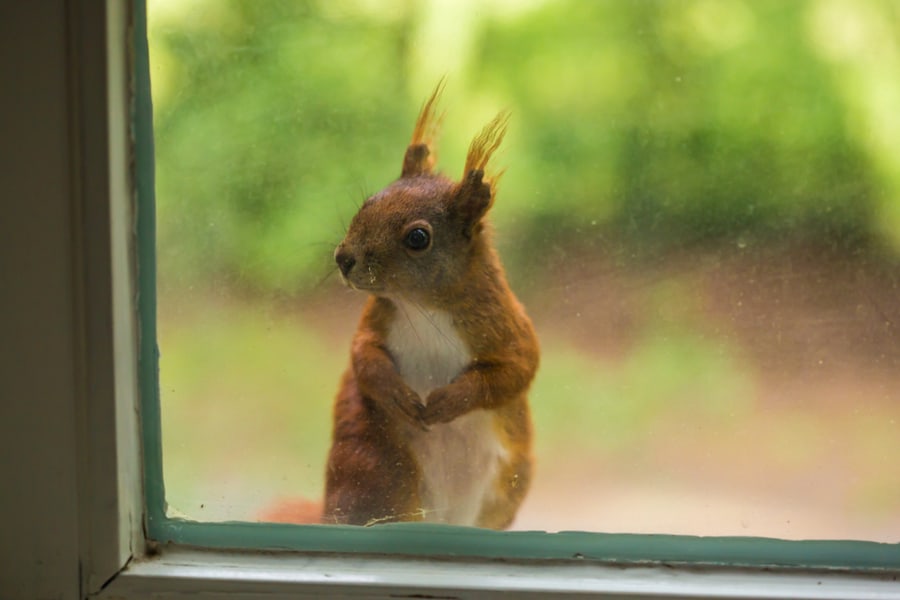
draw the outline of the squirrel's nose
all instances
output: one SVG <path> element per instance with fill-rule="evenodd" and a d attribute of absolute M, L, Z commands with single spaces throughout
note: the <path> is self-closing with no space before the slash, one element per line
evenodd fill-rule
<path fill-rule="evenodd" d="M 335 254 L 335 260 L 340 270 L 344 277 L 347 277 L 356 263 L 355 257 L 349 252 L 343 248 L 339 248 Z"/>

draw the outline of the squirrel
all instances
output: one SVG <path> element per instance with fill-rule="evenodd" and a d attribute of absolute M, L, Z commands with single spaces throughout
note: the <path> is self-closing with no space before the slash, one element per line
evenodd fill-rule
<path fill-rule="evenodd" d="M 528 489 L 532 473 L 532 427 L 527 393 L 539 363 L 539 347 L 531 321 L 511 290 L 492 240 L 486 216 L 496 197 L 496 179 L 485 175 L 489 160 L 505 136 L 509 113 L 499 113 L 471 142 L 460 182 L 435 172 L 434 138 L 439 122 L 435 111 L 444 83 L 440 82 L 421 110 L 402 162 L 401 177 L 363 202 L 334 254 L 344 284 L 369 295 L 351 346 L 351 364 L 343 375 L 334 405 L 332 442 L 327 463 L 323 522 L 360 525 L 405 521 L 420 521 L 504 529 L 511 524 Z"/>

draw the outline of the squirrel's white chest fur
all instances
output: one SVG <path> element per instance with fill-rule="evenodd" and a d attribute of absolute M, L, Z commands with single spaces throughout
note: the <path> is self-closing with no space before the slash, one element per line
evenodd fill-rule
<path fill-rule="evenodd" d="M 501 462 L 507 459 L 507 452 L 500 440 L 495 425 L 493 412 L 479 409 L 465 414 L 449 423 L 432 426 L 428 432 L 409 428 L 409 443 L 422 471 L 422 481 L 419 489 L 425 521 L 475 526 L 483 504 L 493 493 L 493 487 Z M 450 383 L 473 359 L 469 349 L 454 327 L 450 315 L 442 311 L 432 311 L 401 301 L 395 301 L 397 312 L 388 332 L 387 345 L 404 380 L 426 402 L 430 391 Z"/>

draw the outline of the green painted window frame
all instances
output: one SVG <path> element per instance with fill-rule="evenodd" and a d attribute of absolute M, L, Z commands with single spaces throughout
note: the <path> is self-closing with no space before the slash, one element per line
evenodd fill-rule
<path fill-rule="evenodd" d="M 411 523 L 381 525 L 370 528 L 331 525 L 309 526 L 236 522 L 216 523 L 190 521 L 166 516 L 162 463 L 156 304 L 154 157 L 145 0 L 135 0 L 134 47 L 135 69 L 133 126 L 135 134 L 135 182 L 137 197 L 138 305 L 141 336 L 139 358 L 147 539 L 157 543 L 220 549 L 285 550 L 320 553 L 373 554 L 413 557 L 460 557 L 489 559 L 594 561 L 619 564 L 642 564 L 651 563 L 738 567 L 778 567 L 816 569 L 845 569 L 870 572 L 900 569 L 900 543 L 894 544 L 852 540 L 791 541 L 749 537 L 707 537 L 579 532 L 501 532 L 463 527 Z"/>

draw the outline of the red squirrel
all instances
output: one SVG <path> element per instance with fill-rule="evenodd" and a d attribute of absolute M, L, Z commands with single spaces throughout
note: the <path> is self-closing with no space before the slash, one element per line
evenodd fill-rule
<path fill-rule="evenodd" d="M 332 443 L 327 465 L 323 522 L 362 525 L 402 521 L 421 521 L 504 529 L 512 522 L 530 484 L 532 469 L 532 428 L 527 393 L 539 362 L 538 342 L 531 322 L 510 288 L 492 242 L 486 216 L 495 199 L 496 180 L 484 174 L 489 161 L 505 135 L 508 119 L 506 112 L 493 119 L 471 143 L 460 182 L 434 172 L 433 139 L 437 129 L 436 106 L 443 86 L 439 84 L 421 111 L 403 159 L 400 178 L 364 202 L 333 254 L 345 285 L 370 294 L 352 342 L 350 368 L 344 373 L 334 406 Z"/>

